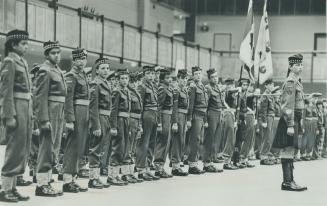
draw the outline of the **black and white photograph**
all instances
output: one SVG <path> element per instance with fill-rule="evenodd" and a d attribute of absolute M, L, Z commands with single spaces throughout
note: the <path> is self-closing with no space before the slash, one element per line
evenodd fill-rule
<path fill-rule="evenodd" d="M 35 206 L 269 206 L 327 206 L 327 35 L 326 0 L 0 0 L 0 205 Z"/>

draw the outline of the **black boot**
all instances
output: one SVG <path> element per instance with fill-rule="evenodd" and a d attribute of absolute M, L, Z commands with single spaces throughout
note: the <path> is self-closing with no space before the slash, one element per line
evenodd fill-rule
<path fill-rule="evenodd" d="M 32 183 L 33 182 L 29 181 L 23 179 L 23 176 L 17 176 L 17 179 L 16 186 L 28 186 L 32 184 Z"/>
<path fill-rule="evenodd" d="M 31 198 L 28 196 L 24 196 L 18 192 L 16 188 L 15 187 L 12 191 L 12 194 L 20 201 L 27 201 Z"/>
<path fill-rule="evenodd" d="M 17 197 L 15 196 L 11 190 L 9 191 L 1 191 L 0 194 L 0 201 L 3 202 L 17 202 L 19 201 Z"/>
<path fill-rule="evenodd" d="M 57 193 L 54 189 L 53 191 L 53 188 L 48 185 L 44 185 L 40 186 L 37 186 L 35 191 L 35 195 L 37 196 L 52 197 L 57 197 Z"/>
<path fill-rule="evenodd" d="M 303 187 L 296 184 L 293 177 L 293 170 L 294 168 L 293 163 L 293 159 L 282 159 L 281 162 L 282 162 L 283 176 L 283 182 L 281 186 L 282 191 L 283 190 L 290 191 L 303 191 L 307 190 L 307 187 Z"/>

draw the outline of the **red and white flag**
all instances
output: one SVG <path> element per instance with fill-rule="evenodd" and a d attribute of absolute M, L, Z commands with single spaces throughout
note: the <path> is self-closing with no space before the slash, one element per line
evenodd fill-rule
<path fill-rule="evenodd" d="M 259 80 L 260 84 L 264 83 L 267 79 L 272 77 L 273 73 L 272 58 L 270 40 L 268 21 L 268 16 L 266 8 L 267 2 L 267 0 L 265 0 L 262 19 L 261 20 L 260 26 L 257 43 L 256 46 L 254 60 L 254 73 L 260 77 L 256 76 Z"/>
<path fill-rule="evenodd" d="M 244 68 L 248 71 L 250 79 L 254 80 L 253 79 L 253 35 L 254 31 L 253 14 L 253 5 L 252 0 L 250 0 L 249 3 L 245 29 L 243 40 L 241 43 L 239 57 L 244 64 Z"/>

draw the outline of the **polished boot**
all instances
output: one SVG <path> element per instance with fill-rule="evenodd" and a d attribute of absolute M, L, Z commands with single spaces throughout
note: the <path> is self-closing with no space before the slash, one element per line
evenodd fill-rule
<path fill-rule="evenodd" d="M 63 186 L 63 192 L 72 193 L 76 193 L 80 192 L 78 188 L 75 186 L 73 182 L 69 182 L 71 183 L 65 183 Z"/>
<path fill-rule="evenodd" d="M 17 176 L 17 179 L 16 186 L 28 186 L 32 184 L 32 183 L 33 182 L 29 181 L 23 179 L 23 176 Z"/>
<path fill-rule="evenodd" d="M 109 185 L 118 186 L 124 186 L 128 184 L 129 183 L 127 183 L 124 181 L 118 176 L 114 177 L 108 177 L 107 179 L 107 183 L 111 184 Z"/>
<path fill-rule="evenodd" d="M 146 173 L 139 173 L 138 175 L 138 179 L 142 179 L 144 181 L 153 181 L 153 178 Z"/>
<path fill-rule="evenodd" d="M 172 175 L 177 176 L 188 176 L 188 173 L 183 171 L 181 168 L 177 168 L 172 170 Z"/>
<path fill-rule="evenodd" d="M 104 187 L 104 185 L 98 180 L 100 179 L 90 179 L 88 183 L 88 188 L 99 189 L 103 189 Z"/>
<path fill-rule="evenodd" d="M 281 186 L 281 189 L 287 191 L 303 191 L 307 190 L 307 187 L 303 187 L 296 184 L 294 180 L 293 173 L 294 166 L 293 165 L 293 159 L 282 159 L 283 180 L 283 182 Z"/>
<path fill-rule="evenodd" d="M 11 190 L 9 191 L 1 191 L 0 194 L 0 201 L 3 202 L 17 202 L 19 201 L 17 197 L 15 196 Z"/>
<path fill-rule="evenodd" d="M 18 192 L 16 188 L 15 188 L 12 190 L 12 194 L 16 197 L 18 197 L 16 198 L 20 201 L 27 201 L 31 198 L 28 196 L 24 196 Z"/>
<path fill-rule="evenodd" d="M 189 167 L 188 173 L 190 174 L 201 175 L 199 174 L 203 174 L 206 172 L 202 170 L 197 167 Z"/>
<path fill-rule="evenodd" d="M 41 186 L 37 186 L 35 192 L 35 196 L 53 197 L 56 197 L 57 195 L 57 193 L 51 186 L 47 185 L 43 185 Z"/>
<path fill-rule="evenodd" d="M 131 183 L 129 184 L 133 184 L 137 183 L 137 180 L 133 179 L 135 178 L 132 178 L 130 174 L 126 174 L 128 175 L 123 175 L 121 179 L 126 182 Z"/>

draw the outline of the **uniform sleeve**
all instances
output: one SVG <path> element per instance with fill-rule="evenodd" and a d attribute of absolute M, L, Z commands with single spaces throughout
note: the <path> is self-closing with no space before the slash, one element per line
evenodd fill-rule
<path fill-rule="evenodd" d="M 94 130 L 92 131 L 101 129 L 99 115 L 99 86 L 96 82 L 92 82 L 90 85 L 90 105 L 89 107 L 90 117 L 91 129 Z"/>
<path fill-rule="evenodd" d="M 258 113 L 258 120 L 264 123 L 268 122 L 267 121 L 267 112 L 268 102 L 268 98 L 266 96 L 262 96 L 261 101 L 259 102 L 261 102 Z"/>
<path fill-rule="evenodd" d="M 192 85 L 189 89 L 189 101 L 188 116 L 188 121 L 191 121 L 192 119 L 194 107 L 195 98 L 196 94 L 196 88 L 193 86 Z"/>
<path fill-rule="evenodd" d="M 281 106 L 281 110 L 282 114 L 285 119 L 287 123 L 288 127 L 290 127 L 294 126 L 294 117 L 295 99 L 295 85 L 294 81 L 287 81 L 283 89 L 282 95 L 281 98 L 282 103 Z"/>
<path fill-rule="evenodd" d="M 15 65 L 13 61 L 9 59 L 5 59 L 5 60 L 2 65 L 1 71 L 0 86 L 0 90 L 1 94 L 0 95 L 1 101 L 0 105 L 2 105 L 3 117 L 1 118 L 8 119 L 14 118 L 15 115 L 16 117 L 16 112 L 14 102 L 13 89 L 14 85 L 15 73 Z"/>
<path fill-rule="evenodd" d="M 35 88 L 35 105 L 36 103 L 35 109 L 35 113 L 38 121 L 42 123 L 43 122 L 49 121 L 49 111 L 48 102 L 49 90 L 49 86 L 50 82 L 49 73 L 47 69 L 41 67 L 38 73 L 37 74 Z"/>
<path fill-rule="evenodd" d="M 113 93 L 112 101 L 112 106 L 110 118 L 110 124 L 111 128 L 113 128 L 117 129 L 117 118 L 119 110 L 119 106 L 120 96 L 121 95 L 119 91 L 115 90 Z"/>
<path fill-rule="evenodd" d="M 158 90 L 158 115 L 159 113 L 158 118 L 158 124 L 161 124 L 162 123 L 161 112 L 164 105 L 165 100 L 167 95 L 167 93 L 166 89 L 162 86 L 160 86 Z"/>
<path fill-rule="evenodd" d="M 68 73 L 65 77 L 66 82 L 67 86 L 67 92 L 65 104 L 65 118 L 67 123 L 70 123 L 75 121 L 74 104 L 74 95 L 76 83 L 76 80 L 73 74 L 72 73 Z"/>
<path fill-rule="evenodd" d="M 174 91 L 173 98 L 173 104 L 172 119 L 172 123 L 177 123 L 178 119 L 178 105 L 179 91 Z"/>

